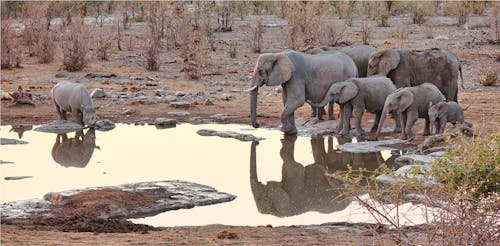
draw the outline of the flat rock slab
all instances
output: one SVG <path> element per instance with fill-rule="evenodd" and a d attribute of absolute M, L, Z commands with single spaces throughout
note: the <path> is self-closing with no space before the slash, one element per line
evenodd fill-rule
<path fill-rule="evenodd" d="M 395 159 L 396 164 L 405 165 L 424 164 L 432 164 L 436 158 L 435 156 L 428 155 L 408 154 L 399 157 Z"/>
<path fill-rule="evenodd" d="M 56 133 L 61 134 L 66 133 L 73 132 L 85 129 L 85 127 L 77 123 L 71 121 L 63 120 L 56 120 L 58 121 L 54 121 L 41 125 L 41 126 L 34 129 L 34 131 L 52 133 Z"/>
<path fill-rule="evenodd" d="M 405 141 L 404 140 L 396 139 L 389 139 L 387 140 L 373 141 L 369 141 L 353 143 L 347 143 L 340 145 L 337 146 L 338 149 L 342 151 L 356 153 L 361 153 L 378 152 L 386 150 L 396 150 L 396 148 L 386 146 L 388 145 L 401 144 L 405 143 Z"/>
<path fill-rule="evenodd" d="M 25 218 L 35 214 L 58 215 L 51 212 L 61 213 L 58 210 L 67 203 L 72 204 L 88 204 L 77 208 L 76 210 L 87 213 L 95 213 L 96 217 L 105 218 L 137 218 L 155 215 L 162 212 L 172 210 L 192 208 L 196 206 L 200 206 L 232 201 L 237 197 L 227 193 L 219 192 L 212 187 L 184 181 L 156 181 L 154 182 L 145 182 L 121 185 L 117 186 L 97 187 L 59 192 L 49 193 L 44 196 L 44 200 L 35 199 L 20 201 L 15 201 L 1 204 L 0 207 L 2 212 L 1 219 L 6 219 Z M 140 201 L 139 206 L 130 203 L 138 199 L 133 195 L 145 195 L 151 202 Z M 102 201 L 91 201 L 79 200 L 75 203 L 75 196 L 97 198 Z M 101 211 L 97 211 L 102 204 L 112 204 Z M 96 204 L 96 207 L 89 207 L 89 204 Z M 107 194 L 106 196 L 100 195 L 100 193 Z"/>
<path fill-rule="evenodd" d="M 0 145 L 12 145 L 23 144 L 27 144 L 28 142 L 21 140 L 14 139 L 0 138 Z"/>
<path fill-rule="evenodd" d="M 212 115 L 209 117 L 217 120 L 225 121 L 224 120 L 239 118 L 237 117 L 239 116 L 230 115 L 225 113 L 221 113 L 219 114 Z"/>
<path fill-rule="evenodd" d="M 177 121 L 175 119 L 163 118 L 156 118 L 154 121 L 154 125 L 161 128 L 167 128 L 176 127 Z"/>
<path fill-rule="evenodd" d="M 186 109 L 190 107 L 191 105 L 191 103 L 189 102 L 171 102 L 170 105 L 175 108 L 186 108 Z"/>
<path fill-rule="evenodd" d="M 392 175 L 384 174 L 377 176 L 376 180 L 382 183 L 391 184 L 399 183 L 404 182 L 411 179 L 416 179 L 420 181 L 423 185 L 427 187 L 432 186 L 438 184 L 434 178 L 426 176 L 422 174 L 431 170 L 432 166 L 428 164 L 413 164 L 404 166 L 403 166 L 396 170 Z"/>
<path fill-rule="evenodd" d="M 245 134 L 232 131 L 219 131 L 207 129 L 201 129 L 197 131 L 197 135 L 198 134 L 202 136 L 216 136 L 224 138 L 233 138 L 242 141 L 257 141 L 264 140 L 264 138 L 257 137 L 253 135 L 249 134 Z"/>

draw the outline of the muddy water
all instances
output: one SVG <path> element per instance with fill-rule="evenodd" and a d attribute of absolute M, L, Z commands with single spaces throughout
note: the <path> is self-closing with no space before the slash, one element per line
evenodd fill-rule
<path fill-rule="evenodd" d="M 174 128 L 159 130 L 152 126 L 136 126 L 119 124 L 114 130 L 107 132 L 95 132 L 86 130 L 81 133 L 71 133 L 63 135 L 25 131 L 21 139 L 29 143 L 22 145 L 2 145 L 0 158 L 5 162 L 14 162 L 9 164 L 0 164 L 1 202 L 42 197 L 47 192 L 89 187 L 114 185 L 137 182 L 161 180 L 183 180 L 207 185 L 238 196 L 234 201 L 215 205 L 198 207 L 192 209 L 172 211 L 133 221 L 159 226 L 220 224 L 235 225 L 267 225 L 317 224 L 328 222 L 371 222 L 370 215 L 349 199 L 339 199 L 342 183 L 326 178 L 324 173 L 345 170 L 348 163 L 355 168 L 375 169 L 382 162 L 392 165 L 395 156 L 388 152 L 363 154 L 343 153 L 335 149 L 336 145 L 350 140 L 341 140 L 331 137 L 318 138 L 302 137 L 285 137 L 277 130 L 260 129 L 256 130 L 243 125 L 198 125 L 182 124 Z M 243 142 L 233 139 L 199 136 L 196 131 L 203 128 L 224 131 L 236 131 L 266 138 L 259 143 Z M 17 132 L 9 132 L 11 126 L 0 126 L 2 138 L 19 139 Z M 414 207 L 407 204 L 401 210 L 410 210 L 417 214 Z"/>

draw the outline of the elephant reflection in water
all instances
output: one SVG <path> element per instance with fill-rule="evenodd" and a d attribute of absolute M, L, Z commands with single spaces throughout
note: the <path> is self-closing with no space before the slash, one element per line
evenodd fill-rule
<path fill-rule="evenodd" d="M 52 149 L 52 156 L 54 161 L 65 167 L 78 167 L 82 168 L 87 165 L 91 158 L 95 148 L 99 149 L 99 147 L 96 147 L 95 140 L 96 140 L 95 133 L 95 129 L 91 128 L 84 135 L 83 131 L 77 131 L 74 138 L 68 138 L 67 134 L 58 134 L 54 145 Z"/>
<path fill-rule="evenodd" d="M 281 182 L 275 181 L 268 181 L 265 185 L 258 180 L 256 162 L 256 147 L 259 142 L 253 142 L 251 146 L 250 167 L 250 180 L 252 192 L 259 212 L 265 214 L 271 214 L 280 217 L 285 217 L 297 215 L 310 211 L 315 211 L 323 213 L 330 213 L 343 210 L 350 203 L 349 199 L 341 198 L 343 185 L 341 181 L 335 179 L 329 178 L 325 175 L 328 172 L 347 170 L 347 164 L 351 164 L 355 168 L 364 168 L 372 170 L 379 166 L 380 163 L 384 162 L 380 152 L 376 153 L 341 153 L 333 149 L 333 138 L 328 138 L 328 152 L 325 151 L 323 138 L 312 138 L 311 141 L 312 150 L 315 163 L 305 166 L 295 161 L 294 156 L 294 147 L 297 136 L 286 136 L 281 140 L 282 146 L 280 151 L 280 155 L 283 161 Z"/>

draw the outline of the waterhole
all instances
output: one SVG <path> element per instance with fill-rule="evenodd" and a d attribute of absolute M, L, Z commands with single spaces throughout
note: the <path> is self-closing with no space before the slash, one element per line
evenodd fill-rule
<path fill-rule="evenodd" d="M 236 199 L 230 202 L 167 212 L 133 221 L 157 226 L 224 224 L 229 225 L 278 225 L 319 224 L 329 222 L 374 222 L 368 213 L 349 197 L 342 196 L 343 184 L 339 181 L 326 177 L 325 173 L 346 170 L 349 163 L 353 168 L 375 169 L 382 163 L 393 166 L 398 153 L 387 151 L 372 153 L 350 153 L 337 150 L 336 145 L 357 139 L 338 139 L 334 137 L 284 137 L 280 131 L 268 129 L 254 129 L 244 125 L 219 125 L 215 124 L 201 125 L 182 124 L 174 128 L 158 130 L 153 126 L 138 126 L 118 124 L 114 130 L 106 132 L 86 130 L 81 133 L 70 133 L 63 135 L 26 131 L 22 134 L 11 130 L 9 126 L 0 126 L 2 138 L 20 139 L 28 144 L 2 145 L 0 170 L 1 202 L 44 197 L 45 193 L 81 188 L 160 180 L 183 180 L 211 186 L 220 191 L 237 195 Z M 234 131 L 253 135 L 266 139 L 259 142 L 243 142 L 235 139 L 210 136 L 200 136 L 196 132 L 201 129 L 210 129 L 222 131 Z M 408 203 L 399 210 L 415 210 Z"/>

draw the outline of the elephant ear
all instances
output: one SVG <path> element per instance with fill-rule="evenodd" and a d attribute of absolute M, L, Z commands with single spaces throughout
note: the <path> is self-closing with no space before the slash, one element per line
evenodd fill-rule
<path fill-rule="evenodd" d="M 275 55 L 275 60 L 272 68 L 270 72 L 268 81 L 266 84 L 269 86 L 274 86 L 282 84 L 288 81 L 291 77 L 294 70 L 293 64 L 292 63 L 290 59 L 284 54 L 280 53 Z"/>
<path fill-rule="evenodd" d="M 438 117 L 441 118 L 445 116 L 446 115 L 447 115 L 448 108 L 448 104 L 444 102 L 443 103 L 439 103 L 438 106 L 439 107 L 438 110 Z"/>
<path fill-rule="evenodd" d="M 406 110 L 409 106 L 413 104 L 414 98 L 414 94 L 407 90 L 401 90 L 400 92 L 399 105 L 399 109 L 401 112 Z"/>
<path fill-rule="evenodd" d="M 390 71 L 395 69 L 399 65 L 400 59 L 400 53 L 397 51 L 393 49 L 388 49 L 384 51 L 383 50 L 379 65 L 379 74 L 382 74 L 386 76 L 388 75 Z"/>
<path fill-rule="evenodd" d="M 353 83 L 351 82 L 347 82 L 342 88 L 339 100 L 340 105 L 341 104 L 343 104 L 355 97 L 358 93 L 359 92 L 359 88 Z"/>

